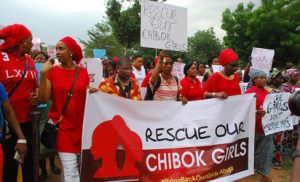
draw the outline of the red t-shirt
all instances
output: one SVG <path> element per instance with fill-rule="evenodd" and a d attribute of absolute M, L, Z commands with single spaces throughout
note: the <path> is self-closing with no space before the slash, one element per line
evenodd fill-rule
<path fill-rule="evenodd" d="M 241 89 L 239 85 L 239 76 L 235 73 L 232 77 L 232 79 L 228 78 L 226 78 L 218 72 L 211 75 L 206 82 L 204 86 L 204 92 L 224 92 L 229 96 L 238 95 L 242 94 Z"/>
<path fill-rule="evenodd" d="M 76 153 L 80 152 L 81 148 L 81 140 L 83 120 L 85 104 L 86 94 L 86 90 L 89 85 L 89 77 L 87 71 L 82 67 L 80 67 L 78 78 L 75 84 L 73 95 L 71 98 L 64 115 L 64 117 L 59 126 L 59 132 L 58 132 L 56 148 L 58 152 L 67 152 Z M 76 70 L 76 68 L 72 70 L 68 70 L 64 69 L 59 66 L 54 66 L 47 74 L 47 78 L 51 81 L 52 89 L 51 97 L 52 105 L 49 114 L 49 118 L 53 120 L 55 124 L 60 117 L 62 111 L 72 85 Z"/>
<path fill-rule="evenodd" d="M 141 87 L 147 87 L 148 84 L 150 80 L 153 70 L 154 69 L 150 70 L 149 72 L 144 79 L 141 85 Z"/>
<path fill-rule="evenodd" d="M 198 79 L 194 79 L 196 80 L 196 84 L 187 77 L 185 77 L 180 81 L 181 87 L 180 94 L 188 99 L 188 101 L 199 100 L 203 99 L 203 95 L 204 93 L 202 88 L 201 85 L 200 81 Z"/>
<path fill-rule="evenodd" d="M 35 92 L 35 88 L 39 87 L 38 86 L 37 73 L 34 62 L 30 56 L 26 55 L 20 58 L 13 54 L 9 54 L 5 52 L 0 52 L 0 81 L 4 86 L 7 93 L 10 93 L 11 91 L 20 80 L 24 72 L 25 66 L 25 60 L 27 59 L 28 68 L 27 73 L 24 78 L 24 79 L 19 86 L 14 92 L 9 99 L 10 102 L 13 108 L 20 123 L 25 123 L 30 121 L 30 112 L 34 109 L 30 101 L 30 94 Z"/>
<path fill-rule="evenodd" d="M 256 93 L 256 110 L 261 110 L 262 106 L 266 96 L 270 93 L 265 89 L 262 90 L 256 87 L 257 86 L 251 86 L 245 93 L 245 94 L 250 93 Z M 256 133 L 261 134 L 265 133 L 264 132 L 262 126 L 262 117 L 257 115 L 256 116 L 256 122 L 255 129 Z"/>

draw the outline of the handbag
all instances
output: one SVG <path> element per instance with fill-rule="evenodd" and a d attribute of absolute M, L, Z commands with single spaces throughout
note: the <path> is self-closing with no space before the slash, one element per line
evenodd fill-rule
<path fill-rule="evenodd" d="M 41 134 L 41 140 L 40 140 L 43 145 L 50 149 L 54 149 L 56 145 L 57 132 L 59 127 L 59 125 L 63 118 L 65 112 L 72 96 L 77 78 L 78 78 L 79 68 L 79 66 L 77 66 L 75 76 L 72 85 L 71 90 L 69 91 L 67 99 L 65 103 L 61 114 L 59 119 L 57 123 L 55 124 L 50 120 L 46 123 L 43 130 Z"/>

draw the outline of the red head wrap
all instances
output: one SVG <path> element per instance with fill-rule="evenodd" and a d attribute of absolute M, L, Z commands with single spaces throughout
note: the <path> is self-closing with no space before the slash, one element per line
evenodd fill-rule
<path fill-rule="evenodd" d="M 66 37 L 65 37 L 59 40 L 64 43 L 68 46 L 71 51 L 72 52 L 74 61 L 75 61 L 78 65 L 83 57 L 82 49 L 81 48 L 74 39 L 68 36 Z"/>
<path fill-rule="evenodd" d="M 224 66 L 229 63 L 231 62 L 239 59 L 235 52 L 231 49 L 224 49 L 220 52 L 219 61 L 222 66 Z"/>
<path fill-rule="evenodd" d="M 32 35 L 29 29 L 24 26 L 25 25 L 18 24 L 14 24 L 5 27 L 0 30 L 0 39 L 3 39 L 4 41 L 2 45 L 0 45 L 0 50 L 3 50 L 8 51 L 20 44 L 20 42 L 24 40 Z"/>
<path fill-rule="evenodd" d="M 116 64 L 117 63 L 119 59 L 116 55 L 114 58 L 113 56 L 113 60 Z"/>

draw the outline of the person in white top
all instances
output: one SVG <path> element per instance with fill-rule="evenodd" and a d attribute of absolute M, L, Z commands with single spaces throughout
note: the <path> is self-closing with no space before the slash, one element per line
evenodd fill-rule
<path fill-rule="evenodd" d="M 140 87 L 146 75 L 145 69 L 143 65 L 143 56 L 141 55 L 137 55 L 133 57 L 133 65 L 132 63 L 133 69 L 133 73 L 135 76 L 135 78 L 138 82 Z"/>

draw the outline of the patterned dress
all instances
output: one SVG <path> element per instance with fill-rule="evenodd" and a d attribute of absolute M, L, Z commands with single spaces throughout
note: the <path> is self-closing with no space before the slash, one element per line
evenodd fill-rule
<path fill-rule="evenodd" d="M 134 100 L 141 100 L 140 88 L 137 81 L 134 79 L 130 78 L 129 83 L 125 88 L 126 89 L 121 88 L 118 80 L 115 75 L 114 77 L 110 77 L 101 82 L 99 86 L 100 91 L 117 96 L 126 98 Z"/>

